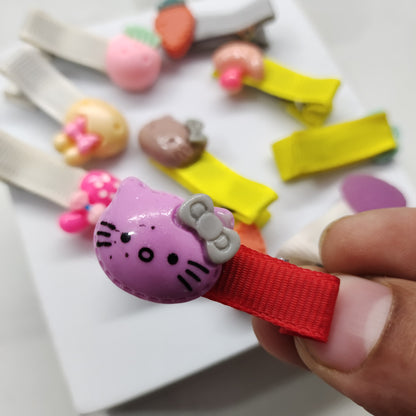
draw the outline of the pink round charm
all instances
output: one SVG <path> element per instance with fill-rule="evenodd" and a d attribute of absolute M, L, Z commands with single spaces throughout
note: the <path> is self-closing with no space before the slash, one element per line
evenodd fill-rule
<path fill-rule="evenodd" d="M 244 72 L 241 68 L 237 67 L 230 67 L 221 74 L 220 79 L 220 85 L 225 89 L 231 92 L 239 92 L 242 87 L 242 81 Z"/>
<path fill-rule="evenodd" d="M 124 89 L 130 91 L 140 91 L 148 88 L 155 83 L 159 75 L 162 63 L 160 53 L 156 49 L 137 40 L 124 35 L 119 35 L 110 41 L 108 46 L 106 58 L 106 66 L 108 75 L 115 84 Z"/>

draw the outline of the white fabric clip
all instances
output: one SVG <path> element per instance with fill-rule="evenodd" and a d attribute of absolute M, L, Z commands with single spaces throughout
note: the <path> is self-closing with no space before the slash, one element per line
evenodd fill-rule
<path fill-rule="evenodd" d="M 71 84 L 72 83 L 56 70 L 40 51 L 30 47 L 21 47 L 11 53 L 4 61 L 0 63 L 0 70 L 12 83 L 16 85 L 23 94 L 38 107 L 58 122 L 63 123 L 69 108 L 75 103 L 85 98 L 84 94 Z"/>
<path fill-rule="evenodd" d="M 31 44 L 35 47 L 59 57 L 100 71 L 105 72 L 105 56 L 107 48 L 107 40 L 77 28 L 62 23 L 56 20 L 46 13 L 39 10 L 34 10 L 28 14 L 20 32 L 20 39 Z"/>
<path fill-rule="evenodd" d="M 244 37 L 244 32 L 250 32 L 251 36 L 248 40 L 261 44 L 265 44 L 265 39 L 262 27 L 264 23 L 276 19 L 278 15 L 276 10 L 274 10 L 269 0 L 241 0 L 238 2 L 226 2 L 222 0 L 203 1 L 191 2 L 187 5 L 195 19 L 196 23 L 194 38 L 194 43 L 203 43 L 215 39 L 219 39 L 237 35 Z"/>
<path fill-rule="evenodd" d="M 310 264 L 320 265 L 322 263 L 319 251 L 319 242 L 321 234 L 328 225 L 334 221 L 344 216 L 351 215 L 355 212 L 343 201 L 334 204 L 325 214 L 307 225 L 298 233 L 285 242 L 279 249 L 276 255 L 276 257 L 287 259 L 292 263 L 300 266 Z"/>
<path fill-rule="evenodd" d="M 386 182 L 379 178 L 363 174 L 354 174 L 346 176 L 340 185 L 340 192 L 342 197 L 339 202 L 335 203 L 325 214 L 305 227 L 297 234 L 285 243 L 280 249 L 277 254 L 278 257 L 288 258 L 291 262 L 299 265 L 314 264 L 321 264 L 321 260 L 319 250 L 319 241 L 323 231 L 332 222 L 344 216 L 365 211 L 377 209 L 399 207 L 405 207 L 407 204 L 405 196 L 393 185 Z"/>
<path fill-rule="evenodd" d="M 59 159 L 21 141 L 0 130 L 0 179 L 6 182 L 49 200 L 69 210 L 60 215 L 59 224 L 64 231 L 72 233 L 79 232 L 91 225 L 95 225 L 99 217 L 111 201 L 118 187 L 120 181 L 106 171 L 96 170 L 88 172 L 80 168 L 71 167 L 63 163 Z"/>
<path fill-rule="evenodd" d="M 41 52 L 34 48 L 26 46 L 13 51 L 0 65 L 0 70 L 12 83 L 15 87 L 10 96 L 19 100 L 25 97 L 63 126 L 63 130 L 54 139 L 55 148 L 64 155 L 65 160 L 68 164 L 80 166 L 93 158 L 107 158 L 121 152 L 126 146 L 128 139 L 128 128 L 126 120 L 116 109 L 103 101 L 85 97 L 83 93 L 61 74 Z"/>
<path fill-rule="evenodd" d="M 113 83 L 122 88 L 131 91 L 140 91 L 150 87 L 158 78 L 162 64 L 162 60 L 158 48 L 160 41 L 157 35 L 150 31 L 143 28 L 134 26 L 126 29 L 125 33 L 110 39 L 102 38 L 79 28 L 70 26 L 57 20 L 43 11 L 35 10 L 29 13 L 20 32 L 20 39 L 46 52 L 55 56 L 107 74 Z"/>
<path fill-rule="evenodd" d="M 60 159 L 42 151 L 0 130 L 0 179 L 47 199 L 63 207 L 69 207 L 69 200 L 70 196 L 77 188 L 81 180 L 87 172 L 81 168 L 71 167 L 63 163 Z"/>

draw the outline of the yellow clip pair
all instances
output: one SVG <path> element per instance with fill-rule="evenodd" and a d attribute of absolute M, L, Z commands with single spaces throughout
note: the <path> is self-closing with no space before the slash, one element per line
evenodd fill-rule
<path fill-rule="evenodd" d="M 396 143 L 384 112 L 353 121 L 338 124 L 319 128 L 313 128 L 293 133 L 292 135 L 273 144 L 273 152 L 281 177 L 285 181 L 309 174 L 320 172 L 368 159 L 396 148 Z"/>
<path fill-rule="evenodd" d="M 332 102 L 335 94 L 340 84 L 340 80 L 336 79 L 324 79 L 312 78 L 292 71 L 267 58 L 264 58 L 264 76 L 262 80 L 258 81 L 251 77 L 244 77 L 243 82 L 245 85 L 253 87 L 280 99 L 288 101 L 287 105 L 287 109 L 290 114 L 308 126 L 321 126 L 332 110 Z"/>
<path fill-rule="evenodd" d="M 254 223 L 261 228 L 270 218 L 270 214 L 267 210 L 268 205 L 278 198 L 277 194 L 273 190 L 266 186 L 255 182 L 241 176 L 230 169 L 208 152 L 203 152 L 199 160 L 189 166 L 181 168 L 168 168 L 156 162 L 152 161 L 158 168 L 193 193 L 204 193 L 209 195 L 213 200 L 215 205 L 229 209 L 234 215 L 236 219 L 247 224 Z"/>

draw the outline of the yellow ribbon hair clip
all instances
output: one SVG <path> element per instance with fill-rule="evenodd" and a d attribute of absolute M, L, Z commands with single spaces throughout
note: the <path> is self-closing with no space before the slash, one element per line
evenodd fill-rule
<path fill-rule="evenodd" d="M 296 132 L 284 139 L 278 141 L 273 144 L 273 154 L 282 179 L 286 181 L 302 176 L 332 169 L 368 159 L 396 148 L 396 143 L 384 112 L 360 119 L 319 128 L 314 128 Z"/>
<path fill-rule="evenodd" d="M 260 48 L 248 42 L 237 41 L 228 43 L 217 50 L 212 58 L 216 69 L 214 76 L 218 76 L 222 87 L 232 93 L 238 92 L 244 85 L 250 86 L 287 102 L 287 111 L 293 116 L 308 126 L 319 126 L 323 123 L 332 110 L 332 101 L 341 81 L 337 79 L 327 79 L 313 78 L 293 71 L 264 56 Z"/>
<path fill-rule="evenodd" d="M 215 205 L 229 209 L 234 215 L 236 219 L 247 224 L 255 224 L 260 227 L 264 225 L 271 216 L 266 208 L 277 198 L 277 194 L 269 187 L 246 178 L 233 171 L 205 150 L 206 138 L 202 133 L 202 123 L 192 119 L 183 124 L 175 120 L 170 116 L 166 116 L 146 124 L 139 133 L 139 144 L 143 151 L 149 156 L 156 167 L 193 193 L 201 193 L 208 194 L 213 200 Z"/>

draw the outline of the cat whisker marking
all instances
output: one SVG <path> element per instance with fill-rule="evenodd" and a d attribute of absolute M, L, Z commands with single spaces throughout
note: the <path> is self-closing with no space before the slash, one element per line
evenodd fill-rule
<path fill-rule="evenodd" d="M 116 230 L 116 226 L 113 224 L 105 221 L 101 221 L 100 224 L 107 227 L 112 230 L 114 230 L 112 231 Z"/>
<path fill-rule="evenodd" d="M 188 291 L 192 291 L 193 290 L 192 287 L 181 275 L 177 275 L 178 280 L 183 284 Z"/>
<path fill-rule="evenodd" d="M 96 246 L 99 247 L 111 247 L 112 245 L 112 243 L 110 242 L 103 242 L 97 241 L 97 242 Z"/>
<path fill-rule="evenodd" d="M 107 237 L 111 237 L 111 233 L 103 231 L 98 231 L 97 234 L 99 236 Z"/>
<path fill-rule="evenodd" d="M 195 280 L 199 282 L 201 282 L 201 278 L 192 271 L 188 269 L 186 269 L 185 272 L 191 277 Z"/>
<path fill-rule="evenodd" d="M 209 274 L 209 270 L 205 267 L 199 263 L 191 260 L 190 261 L 189 259 L 188 264 L 197 268 L 203 272 L 203 273 L 208 274 Z"/>

